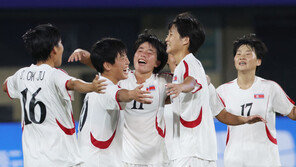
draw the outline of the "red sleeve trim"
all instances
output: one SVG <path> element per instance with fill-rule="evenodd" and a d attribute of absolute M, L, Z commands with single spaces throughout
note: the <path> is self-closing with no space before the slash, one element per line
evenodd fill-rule
<path fill-rule="evenodd" d="M 6 90 L 6 92 L 10 99 L 12 99 L 9 93 L 8 87 L 7 86 L 7 82 L 9 81 L 6 81 L 5 85 L 6 87 L 7 92 Z"/>
<path fill-rule="evenodd" d="M 155 123 L 156 129 L 159 135 L 163 138 L 165 138 L 166 132 L 166 126 L 165 126 L 163 131 L 158 125 L 157 118 L 157 114 L 156 116 Z"/>
<path fill-rule="evenodd" d="M 217 94 L 222 103 L 224 107 L 226 107 L 225 103 L 218 93 Z"/>
<path fill-rule="evenodd" d="M 269 140 L 273 143 L 277 145 L 277 139 L 272 136 L 266 124 L 265 125 L 266 133 Z"/>
<path fill-rule="evenodd" d="M 101 149 L 105 149 L 109 147 L 113 140 L 115 136 L 116 132 L 116 129 L 113 133 L 113 134 L 108 140 L 104 141 L 100 141 L 94 138 L 94 135 L 93 137 L 92 132 L 90 132 L 90 136 L 91 142 L 94 146 Z"/>
<path fill-rule="evenodd" d="M 283 89 L 277 82 L 270 80 L 262 80 L 265 81 L 270 81 L 276 83 L 282 90 L 285 94 L 288 100 L 294 105 L 295 105 L 295 103 L 286 93 Z"/>
<path fill-rule="evenodd" d="M 186 76 L 187 78 L 189 73 L 189 68 L 187 63 L 184 59 L 183 61 L 185 68 L 185 72 L 183 77 L 185 81 Z"/>
<path fill-rule="evenodd" d="M 66 135 L 73 135 L 75 132 L 75 122 L 73 116 L 73 115 L 71 112 L 72 121 L 74 125 L 74 127 L 72 128 L 67 128 L 64 126 L 56 119 L 56 122 L 58 125 Z"/>
<path fill-rule="evenodd" d="M 228 126 L 227 132 L 226 145 L 228 144 L 229 138 L 229 131 L 230 131 Z"/>
<path fill-rule="evenodd" d="M 197 119 L 193 121 L 185 121 L 180 115 L 180 121 L 183 126 L 189 128 L 193 128 L 197 126 L 201 123 L 202 119 L 202 106 L 200 112 L 200 113 Z"/>
<path fill-rule="evenodd" d="M 116 93 L 115 98 L 117 102 L 120 109 L 121 111 L 122 109 L 122 108 L 117 97 L 118 95 L 119 89 Z"/>
<path fill-rule="evenodd" d="M 195 80 L 197 85 L 199 85 L 199 88 L 194 92 L 191 93 L 193 94 L 197 92 L 202 89 L 202 85 L 200 83 L 199 84 L 197 80 Z"/>
<path fill-rule="evenodd" d="M 61 71 L 68 75 L 68 74 L 65 70 L 58 68 L 56 68 L 56 69 Z"/>
<path fill-rule="evenodd" d="M 67 84 L 69 81 L 68 79 L 65 84 L 65 86 L 68 96 L 69 94 L 70 100 L 72 100 L 71 96 L 68 91 Z"/>

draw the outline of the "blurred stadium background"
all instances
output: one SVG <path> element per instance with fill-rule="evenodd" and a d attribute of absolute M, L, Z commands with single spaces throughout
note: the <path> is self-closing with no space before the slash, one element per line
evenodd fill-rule
<path fill-rule="evenodd" d="M 91 45 L 102 37 L 113 37 L 122 39 L 128 47 L 128 55 L 132 61 L 133 45 L 138 35 L 145 29 L 149 29 L 161 39 L 165 39 L 167 32 L 167 24 L 178 13 L 189 11 L 200 19 L 206 30 L 206 41 L 198 55 L 213 83 L 216 87 L 235 78 L 236 74 L 233 64 L 232 45 L 233 40 L 247 33 L 254 33 L 265 42 L 269 50 L 268 55 L 264 58 L 263 63 L 258 72 L 258 76 L 275 81 L 281 85 L 286 92 L 292 99 L 296 100 L 296 91 L 295 87 L 296 79 L 295 51 L 296 41 L 296 0 L 246 0 L 199 0 L 161 0 L 100 0 L 96 1 L 90 0 L 53 0 L 49 1 L 35 0 L 0 0 L 0 48 L 2 57 L 0 63 L 0 80 L 2 84 L 5 78 L 15 73 L 18 68 L 31 65 L 31 58 L 25 51 L 21 37 L 27 29 L 43 23 L 52 23 L 60 29 L 65 50 L 63 56 L 63 67 L 70 75 L 90 81 L 96 72 L 78 63 L 67 63 L 67 59 L 76 48 L 90 49 Z M 21 108 L 18 100 L 11 101 L 4 92 L 0 94 L 0 167 L 22 166 L 21 137 L 21 128 L 19 122 L 21 118 Z M 283 166 L 296 166 L 296 123 L 278 115 L 277 121 L 278 137 Z M 226 127 L 216 122 L 216 126 L 219 148 L 218 155 L 219 159 L 218 166 L 223 166 L 221 162 L 225 145 L 225 134 Z M 75 119 L 78 120 L 82 103 L 83 95 L 76 93 L 73 105 Z"/>

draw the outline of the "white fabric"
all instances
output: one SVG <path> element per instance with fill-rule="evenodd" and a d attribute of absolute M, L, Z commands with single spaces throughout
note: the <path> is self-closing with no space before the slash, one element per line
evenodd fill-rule
<path fill-rule="evenodd" d="M 285 115 L 289 114 L 293 108 L 293 104 L 289 100 L 285 93 L 278 84 L 272 81 L 263 79 L 259 77 L 255 77 L 255 80 L 252 86 L 246 90 L 240 89 L 237 83 L 237 79 L 222 85 L 216 90 L 226 104 L 226 110 L 235 115 L 242 115 L 244 116 L 257 114 L 263 117 L 267 122 L 267 126 L 273 138 L 276 138 L 275 120 L 276 116 L 275 112 Z M 224 159 L 225 166 L 281 166 L 279 157 L 278 146 L 272 142 L 268 137 L 264 122 L 259 122 L 254 124 L 248 124 L 236 126 L 228 126 L 229 134 L 229 140 L 225 150 Z"/>
<path fill-rule="evenodd" d="M 195 157 L 184 157 L 186 158 L 177 159 L 172 161 L 170 165 L 170 167 L 216 167 L 216 163 L 215 161 L 211 161 L 205 160 Z"/>
<path fill-rule="evenodd" d="M 122 166 L 121 160 L 122 134 L 123 119 L 122 121 L 122 114 L 120 111 L 121 106 L 116 99 L 116 95 L 120 88 L 112 83 L 109 79 L 101 76 L 101 79 L 106 79 L 106 87 L 105 94 L 101 94 L 93 92 L 86 95 L 84 100 L 84 104 L 81 112 L 79 124 L 78 141 L 81 152 L 82 157 L 85 162 L 85 166 L 90 167 L 94 167 L 101 166 L 105 167 L 112 166 Z M 103 147 L 102 145 L 98 146 L 91 141 L 91 133 L 95 140 L 104 142 L 107 146 Z M 112 137 L 115 132 L 114 139 Z M 109 145 L 107 144 L 109 140 Z"/>
<path fill-rule="evenodd" d="M 223 103 L 219 97 L 219 96 L 216 91 L 215 87 L 211 84 L 209 86 L 210 102 L 210 103 L 212 114 L 215 118 L 225 107 L 223 104 Z"/>
<path fill-rule="evenodd" d="M 199 86 L 198 86 L 190 93 L 180 93 L 177 98 L 172 99 L 172 104 L 173 112 L 177 119 L 174 119 L 173 128 L 173 136 L 174 150 L 172 150 L 172 159 L 178 159 L 186 157 L 190 157 L 194 156 L 206 160 L 217 160 L 217 148 L 215 130 L 213 119 L 209 102 L 209 90 L 205 73 L 202 64 L 195 58 L 193 54 L 189 54 L 176 66 L 174 73 L 173 82 L 171 83 L 178 84 L 184 82 L 184 77 L 187 74 L 195 79 Z M 192 128 L 185 127 L 180 120 L 181 118 L 188 122 L 196 120 L 200 115 L 202 109 L 201 121 L 199 125 Z"/>
<path fill-rule="evenodd" d="M 72 78 L 60 69 L 53 68 L 45 64 L 38 66 L 32 64 L 30 67 L 26 67 L 19 70 L 12 76 L 8 78 L 7 83 L 8 94 L 13 98 L 20 98 L 22 109 L 22 124 L 23 128 L 22 141 L 24 160 L 24 166 L 36 167 L 69 166 L 73 166 L 82 163 L 75 133 L 75 126 L 72 119 L 72 109 L 69 92 L 66 89 L 66 82 Z M 58 124 L 59 123 L 66 128 L 68 128 L 71 133 L 67 134 L 62 130 Z M 27 118 L 25 122 L 25 117 Z"/>
<path fill-rule="evenodd" d="M 168 161 L 167 154 L 165 146 L 164 139 L 161 135 L 162 131 L 164 133 L 165 128 L 165 124 L 163 116 L 163 113 L 166 96 L 166 92 L 165 84 L 171 81 L 171 76 L 168 74 L 152 74 L 143 84 L 143 90 L 148 90 L 152 93 L 149 95 L 153 96 L 153 100 L 152 104 L 141 104 L 138 102 L 132 101 L 126 104 L 124 116 L 125 121 L 123 135 L 123 161 L 127 164 L 150 165 L 167 163 Z M 132 90 L 138 86 L 137 81 L 134 74 L 131 72 L 126 80 L 121 81 L 119 85 L 123 88 Z M 159 128 L 160 134 L 157 129 L 158 125 Z M 156 125 L 156 118 L 157 119 L 157 127 Z"/>

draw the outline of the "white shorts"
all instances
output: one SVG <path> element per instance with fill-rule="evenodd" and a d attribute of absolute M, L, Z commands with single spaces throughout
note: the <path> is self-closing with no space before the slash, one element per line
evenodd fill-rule
<path fill-rule="evenodd" d="M 201 159 L 197 157 L 187 157 L 183 158 L 177 159 L 171 161 L 170 163 L 170 167 L 216 167 L 216 161 L 212 161 Z"/>
<path fill-rule="evenodd" d="M 169 164 L 168 163 L 156 164 L 147 164 L 149 165 L 141 164 L 134 164 L 123 162 L 123 167 L 169 167 Z"/>

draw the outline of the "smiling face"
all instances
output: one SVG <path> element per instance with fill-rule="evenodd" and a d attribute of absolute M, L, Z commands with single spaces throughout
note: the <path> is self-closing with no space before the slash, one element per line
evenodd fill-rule
<path fill-rule="evenodd" d="M 127 56 L 125 52 L 120 54 L 118 52 L 118 54 L 115 60 L 115 62 L 112 66 L 111 70 L 110 70 L 115 79 L 118 81 L 125 79 L 129 78 L 128 77 L 129 63 L 130 63 Z"/>
<path fill-rule="evenodd" d="M 256 67 L 261 65 L 261 59 L 257 59 L 257 57 L 254 49 L 252 48 L 248 45 L 242 45 L 237 49 L 236 56 L 235 54 L 234 60 L 235 66 L 238 72 L 244 72 L 251 71 L 255 72 L 256 71 Z"/>
<path fill-rule="evenodd" d="M 177 30 L 176 26 L 174 25 L 172 25 L 172 26 L 169 30 L 168 34 L 165 40 L 167 45 L 167 50 L 166 50 L 168 54 L 172 54 L 173 56 L 179 49 L 180 51 L 183 46 L 183 42 L 181 37 Z"/>
<path fill-rule="evenodd" d="M 136 71 L 142 74 L 151 73 L 153 72 L 154 68 L 159 66 L 159 61 L 157 61 L 157 51 L 150 43 L 146 42 L 145 42 L 141 44 L 136 51 L 134 57 L 134 66 Z"/>

